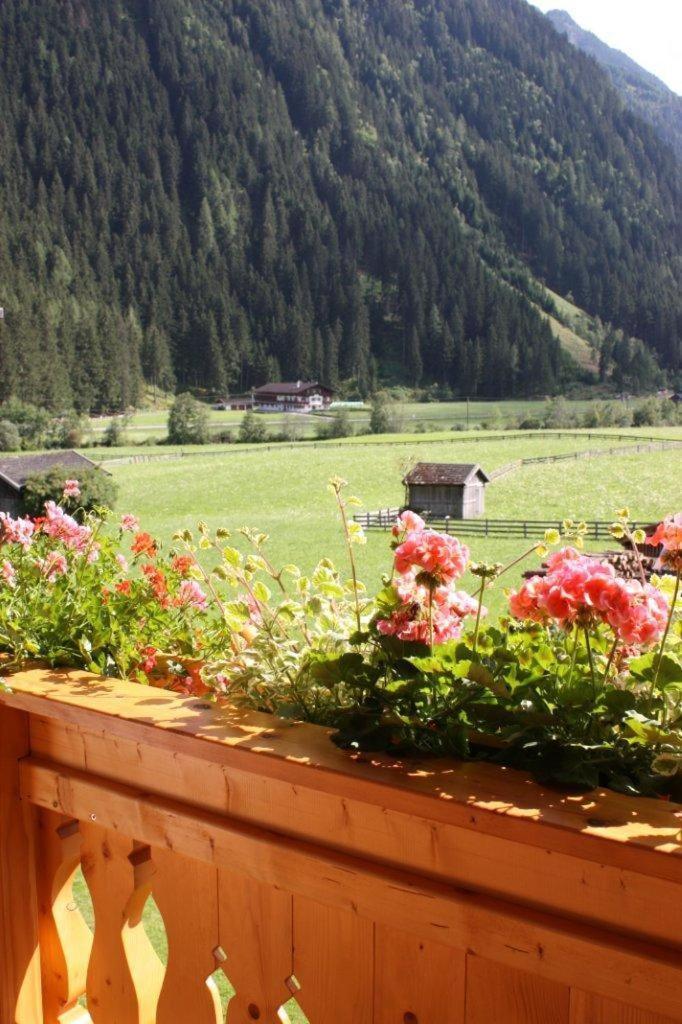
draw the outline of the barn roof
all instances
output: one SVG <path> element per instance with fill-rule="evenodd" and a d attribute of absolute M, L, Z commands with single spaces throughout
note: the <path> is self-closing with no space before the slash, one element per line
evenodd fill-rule
<path fill-rule="evenodd" d="M 428 485 L 460 486 L 464 485 L 477 475 L 485 482 L 489 482 L 489 478 L 478 464 L 452 464 L 419 462 L 415 465 L 405 477 L 403 482 L 408 485 Z"/>
<path fill-rule="evenodd" d="M 29 477 L 37 473 L 41 473 L 54 467 L 61 467 L 75 471 L 96 468 L 97 463 L 73 450 L 47 452 L 38 454 L 15 456 L 0 459 L 0 479 L 19 493 Z"/>
<path fill-rule="evenodd" d="M 304 393 L 313 388 L 321 388 L 331 393 L 331 389 L 317 381 L 297 381 L 295 382 L 283 382 L 269 383 L 260 387 L 255 389 L 255 395 L 267 395 L 271 394 L 284 395 L 289 394 L 296 395 Z"/>

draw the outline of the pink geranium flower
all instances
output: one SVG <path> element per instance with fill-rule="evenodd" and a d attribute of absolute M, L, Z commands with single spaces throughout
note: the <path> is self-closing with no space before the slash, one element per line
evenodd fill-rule
<path fill-rule="evenodd" d="M 13 565 L 9 560 L 5 559 L 0 566 L 0 575 L 5 582 L 10 588 L 14 588 L 16 585 L 16 572 Z"/>
<path fill-rule="evenodd" d="M 409 510 L 405 510 L 397 519 L 392 528 L 392 533 L 394 537 L 402 539 L 409 533 L 421 531 L 425 529 L 425 521 L 417 514 Z"/>
<path fill-rule="evenodd" d="M 120 526 L 123 531 L 134 532 L 138 531 L 139 527 L 139 521 L 133 514 L 127 513 L 122 515 L 120 523 Z"/>
<path fill-rule="evenodd" d="M 434 644 L 439 645 L 461 636 L 465 618 L 477 612 L 477 602 L 467 594 L 445 585 L 433 589 L 417 581 L 413 575 L 409 574 L 397 578 L 393 585 L 401 603 L 389 618 L 377 620 L 377 629 L 381 634 L 395 636 L 403 641 L 429 644 L 432 638 Z M 486 610 L 482 608 L 482 614 L 486 615 Z"/>
<path fill-rule="evenodd" d="M 667 516 L 659 525 L 653 535 L 647 539 L 651 545 L 661 545 L 663 549 L 657 563 L 657 568 L 667 568 L 682 575 L 682 511 Z"/>
<path fill-rule="evenodd" d="M 667 600 L 663 594 L 650 584 L 618 578 L 613 567 L 568 548 L 548 559 L 548 571 L 545 577 L 534 576 L 525 581 L 519 589 L 510 595 L 509 604 L 511 614 L 518 619 L 539 622 L 554 621 L 565 629 L 577 625 L 588 628 L 604 623 L 609 625 L 619 639 L 630 645 L 649 646 L 660 639 L 665 629 L 669 608 Z"/>
<path fill-rule="evenodd" d="M 431 583 L 436 586 L 452 582 L 464 574 L 469 560 L 469 549 L 456 538 L 427 529 L 410 533 L 395 551 L 395 569 L 400 574 L 425 574 L 431 578 Z"/>
<path fill-rule="evenodd" d="M 14 543 L 20 544 L 25 551 L 30 547 L 35 530 L 35 524 L 31 519 L 25 518 L 13 519 L 8 513 L 0 512 L 0 543 L 5 544 Z"/>
<path fill-rule="evenodd" d="M 176 599 L 176 605 L 183 607 L 190 607 L 203 612 L 208 606 L 208 598 L 197 582 L 193 580 L 183 580 L 178 590 L 178 595 Z"/>
<path fill-rule="evenodd" d="M 92 531 L 89 527 L 81 525 L 53 501 L 48 501 L 45 506 L 45 516 L 41 522 L 41 529 L 44 534 L 61 541 L 70 549 L 82 553 L 88 548 L 92 539 Z"/>
<path fill-rule="evenodd" d="M 77 498 L 81 497 L 81 492 L 78 480 L 72 479 L 68 479 L 65 483 L 63 493 L 64 499 Z"/>

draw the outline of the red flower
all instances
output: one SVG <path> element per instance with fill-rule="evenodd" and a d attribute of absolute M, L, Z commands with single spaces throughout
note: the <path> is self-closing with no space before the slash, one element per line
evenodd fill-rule
<path fill-rule="evenodd" d="M 133 554 L 138 555 L 144 554 L 150 557 L 155 557 L 157 553 L 157 546 L 155 540 L 149 533 L 143 532 L 138 532 L 134 537 L 131 547 Z"/>
<path fill-rule="evenodd" d="M 157 656 L 158 652 L 156 648 L 152 646 L 146 646 L 139 652 L 143 658 L 141 664 L 142 670 L 146 673 L 150 673 L 156 668 L 157 662 Z"/>
<path fill-rule="evenodd" d="M 169 607 L 170 601 L 168 591 L 167 582 L 163 572 L 151 563 L 148 563 L 142 566 L 142 571 L 146 578 L 154 595 L 163 608 Z"/>
<path fill-rule="evenodd" d="M 117 592 L 125 595 L 129 595 L 131 593 L 132 585 L 130 580 L 123 580 L 116 584 L 115 588 Z"/>
<path fill-rule="evenodd" d="M 189 572 L 195 563 L 193 557 L 189 555 L 178 555 L 173 558 L 171 565 L 172 569 L 181 576 L 186 576 Z"/>

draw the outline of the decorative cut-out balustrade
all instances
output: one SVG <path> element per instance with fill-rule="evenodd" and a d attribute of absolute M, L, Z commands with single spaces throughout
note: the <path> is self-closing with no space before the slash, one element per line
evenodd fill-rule
<path fill-rule="evenodd" d="M 438 762 L 408 765 L 354 758 L 335 749 L 322 729 L 212 707 L 165 693 L 85 676 L 34 670 L 9 679 L 13 692 L 0 696 L 0 1024 L 286 1024 L 654 1024 L 682 1023 L 682 806 L 610 795 L 569 796 L 544 791 L 523 776 L 491 767 Z"/>

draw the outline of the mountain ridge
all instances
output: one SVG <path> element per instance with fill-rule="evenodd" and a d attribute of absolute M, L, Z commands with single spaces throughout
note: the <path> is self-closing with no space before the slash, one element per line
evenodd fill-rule
<path fill-rule="evenodd" d="M 547 11 L 546 16 L 558 31 L 566 35 L 572 44 L 591 56 L 609 72 L 616 88 L 630 108 L 654 127 L 662 138 L 672 146 L 678 156 L 682 158 L 682 98 L 658 77 L 640 65 L 626 53 L 607 44 L 595 34 L 581 27 L 566 10 L 559 9 Z"/>

